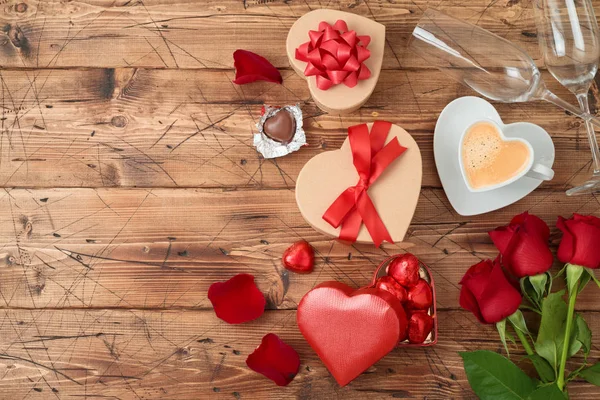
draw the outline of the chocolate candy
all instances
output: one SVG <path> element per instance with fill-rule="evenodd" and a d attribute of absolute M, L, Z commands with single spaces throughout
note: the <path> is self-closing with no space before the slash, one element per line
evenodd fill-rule
<path fill-rule="evenodd" d="M 285 144 L 289 143 L 293 139 L 296 132 L 296 124 L 294 116 L 285 109 L 282 109 L 271 117 L 267 118 L 263 126 L 263 130 L 266 136 L 277 142 Z"/>
<path fill-rule="evenodd" d="M 279 107 L 274 107 L 265 105 L 262 110 L 259 122 L 256 124 L 258 131 L 254 136 L 253 144 L 259 153 L 266 159 L 284 156 L 298 150 L 306 144 L 306 138 L 303 126 L 302 111 L 298 105 L 290 105 Z"/>

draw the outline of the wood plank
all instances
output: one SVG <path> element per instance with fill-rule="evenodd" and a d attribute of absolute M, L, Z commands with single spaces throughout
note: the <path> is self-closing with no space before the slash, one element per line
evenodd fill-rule
<path fill-rule="evenodd" d="M 178 307 L 211 308 L 205 296 L 210 284 L 243 272 L 255 274 L 259 288 L 267 295 L 270 308 L 294 309 L 302 296 L 316 284 L 329 280 L 339 280 L 355 287 L 367 285 L 376 266 L 388 255 L 406 250 L 414 253 L 431 266 L 436 280 L 439 308 L 458 309 L 459 281 L 467 268 L 482 259 L 495 256 L 496 250 L 485 232 L 505 224 L 516 214 L 527 211 L 540 216 L 552 227 L 552 242 L 556 247 L 561 236 L 554 226 L 557 216 L 573 212 L 600 215 L 600 199 L 594 196 L 570 198 L 561 193 L 540 190 L 508 208 L 474 218 L 455 215 L 440 189 L 423 190 L 406 242 L 377 249 L 368 245 L 350 246 L 330 240 L 307 226 L 297 208 L 292 190 L 257 190 L 235 191 L 178 189 L 127 190 L 119 189 L 65 189 L 31 190 L 16 189 L 0 192 L 0 306 L 24 308 L 64 308 L 74 307 L 97 308 L 169 308 Z M 288 273 L 281 267 L 280 258 L 286 248 L 301 237 L 315 245 L 318 255 L 315 273 L 307 275 Z M 583 309 L 600 310 L 594 291 L 590 289 L 580 296 L 577 304 Z"/>
<path fill-rule="evenodd" d="M 532 7 L 525 1 L 491 2 L 487 0 L 471 0 L 467 2 L 449 1 L 441 2 L 401 0 L 393 2 L 367 1 L 362 2 L 330 1 L 325 5 L 317 0 L 298 2 L 279 2 L 219 0 L 204 1 L 200 4 L 195 1 L 121 0 L 92 0 L 73 2 L 50 2 L 30 0 L 9 0 L 0 12 L 0 18 L 5 36 L 0 47 L 0 65 L 19 68 L 24 67 L 50 68 L 59 67 L 125 67 L 129 66 L 153 68 L 233 68 L 232 53 L 239 48 L 255 51 L 265 56 L 277 67 L 289 67 L 285 51 L 285 39 L 291 26 L 297 18 L 310 10 L 327 7 L 367 16 L 385 25 L 387 30 L 384 69 L 423 66 L 423 61 L 405 51 L 407 40 L 425 8 L 435 7 L 449 14 L 476 24 L 520 45 L 533 57 L 538 59 L 539 55 Z"/>
<path fill-rule="evenodd" d="M 370 102 L 356 113 L 341 118 L 322 113 L 313 103 L 302 79 L 289 70 L 286 74 L 284 86 L 262 83 L 237 88 L 231 82 L 233 75 L 231 71 L 122 69 L 1 71 L 0 162 L 0 185 L 16 187 L 97 187 L 109 186 L 164 187 L 293 188 L 297 174 L 308 160 L 321 152 L 339 148 L 346 136 L 346 127 L 378 119 L 385 119 L 405 127 L 418 140 L 424 159 L 424 187 L 440 187 L 433 157 L 432 134 L 437 117 L 445 105 L 455 98 L 472 92 L 450 81 L 440 72 L 417 70 L 384 72 Z M 527 104 L 496 104 L 506 122 L 527 121 L 540 124 L 553 136 L 557 150 L 556 179 L 543 187 L 562 190 L 585 180 L 590 174 L 590 155 L 581 121 L 548 104 L 538 102 Z M 292 155 L 274 160 L 262 160 L 252 146 L 252 134 L 263 103 L 272 104 L 301 104 L 305 113 L 305 125 L 309 146 Z M 570 98 L 565 89 L 556 88 L 559 95 Z M 594 97 L 593 106 L 597 109 L 599 103 Z"/>
<path fill-rule="evenodd" d="M 396 349 L 346 387 L 340 389 L 297 330 L 294 311 L 268 312 L 256 321 L 241 325 L 229 325 L 217 319 L 211 311 L 69 310 L 31 311 L 23 310 L 1 310 L 0 332 L 3 339 L 0 345 L 0 388 L 5 398 L 23 398 L 36 399 L 85 397 L 129 399 L 150 398 L 188 399 L 209 398 L 244 398 L 259 399 L 326 398 L 377 399 L 387 397 L 441 399 L 456 398 L 475 399 L 466 379 L 458 352 L 480 349 L 502 350 L 493 327 L 480 325 L 474 317 L 464 312 L 440 312 L 439 317 L 439 342 L 435 347 L 424 349 Z M 245 358 L 260 342 L 262 336 L 270 332 L 275 333 L 298 351 L 301 361 L 300 372 L 288 387 L 281 388 L 246 367 Z M 574 382 L 569 385 L 571 397 L 583 400 L 597 398 L 598 388 L 584 382 Z M 593 332 L 600 330 L 600 313 L 583 314 Z M 515 362 L 523 358 L 516 346 L 510 345 Z M 590 359 L 600 358 L 600 351 L 593 348 Z"/>

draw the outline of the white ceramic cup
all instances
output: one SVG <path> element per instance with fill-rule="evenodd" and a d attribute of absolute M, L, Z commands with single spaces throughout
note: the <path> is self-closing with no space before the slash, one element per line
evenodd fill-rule
<path fill-rule="evenodd" d="M 482 119 L 476 121 L 468 126 L 463 132 L 459 141 L 458 158 L 460 168 L 463 179 L 468 189 L 472 192 L 482 192 L 494 190 L 508 185 L 526 176 L 535 179 L 547 181 L 554 179 L 554 172 L 551 168 L 539 163 L 534 163 L 535 157 L 534 150 L 530 143 L 526 140 L 521 138 L 507 138 L 504 134 L 502 127 L 496 122 L 490 119 Z M 467 133 L 475 125 L 483 122 L 488 123 L 494 126 L 498 131 L 501 139 L 506 142 L 519 142 L 524 144 L 528 148 L 529 154 L 529 162 L 526 168 L 517 175 L 507 180 L 492 186 L 488 186 L 481 188 L 473 188 L 468 181 L 466 172 L 463 164 L 462 155 L 463 143 Z"/>

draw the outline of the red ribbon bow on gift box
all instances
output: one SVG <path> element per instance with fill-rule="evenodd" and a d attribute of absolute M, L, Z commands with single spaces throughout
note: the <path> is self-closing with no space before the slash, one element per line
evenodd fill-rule
<path fill-rule="evenodd" d="M 309 30 L 310 41 L 302 44 L 296 50 L 295 58 L 308 63 L 304 72 L 305 76 L 316 76 L 317 87 L 322 90 L 326 90 L 335 85 L 342 83 L 351 88 L 357 85 L 359 80 L 364 80 L 370 77 L 371 73 L 364 63 L 370 56 L 370 51 L 366 48 L 370 42 L 370 35 L 358 36 L 355 31 L 349 31 L 346 22 L 339 19 L 333 26 L 324 21 L 319 24 L 318 31 Z"/>
<path fill-rule="evenodd" d="M 341 226 L 340 239 L 352 242 L 356 241 L 360 227 L 363 221 L 377 248 L 385 240 L 391 244 L 393 241 L 368 194 L 368 189 L 380 176 L 387 167 L 407 149 L 399 144 L 397 137 L 393 138 L 388 144 L 384 145 L 392 123 L 381 121 L 377 121 L 373 124 L 370 135 L 366 123 L 348 128 L 348 136 L 353 156 L 353 163 L 359 175 L 359 180 L 357 184 L 345 190 L 331 205 L 323 215 L 323 219 L 335 228 Z"/>

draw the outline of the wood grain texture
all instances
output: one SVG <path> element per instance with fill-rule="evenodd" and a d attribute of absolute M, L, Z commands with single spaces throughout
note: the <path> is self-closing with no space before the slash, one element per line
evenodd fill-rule
<path fill-rule="evenodd" d="M 236 191 L 185 189 L 68 189 L 28 190 L 16 189 L 0 193 L 0 307 L 36 308 L 88 307 L 97 308 L 211 308 L 205 297 L 210 284 L 241 272 L 253 273 L 261 290 L 267 294 L 270 308 L 294 309 L 304 294 L 319 282 L 337 280 L 359 288 L 369 282 L 376 267 L 386 256 L 406 250 L 414 253 L 432 267 L 438 293 L 438 308 L 458 309 L 459 282 L 466 268 L 486 258 L 494 258 L 496 251 L 486 232 L 508 222 L 513 215 L 527 211 L 539 216 L 554 226 L 557 216 L 567 210 L 600 215 L 599 197 L 568 198 L 562 193 L 540 190 L 508 208 L 477 217 L 461 217 L 454 213 L 440 189 L 423 190 L 405 243 L 384 246 L 381 250 L 368 245 L 348 246 L 317 233 L 305 222 L 297 208 L 292 190 L 254 190 Z M 281 255 L 291 242 L 304 238 L 317 248 L 316 272 L 309 275 L 288 273 L 281 265 Z M 595 290 L 590 289 L 580 297 L 578 307 L 600 312 Z M 561 236 L 554 227 L 552 241 L 557 244 Z"/>
<path fill-rule="evenodd" d="M 452 209 L 439 183 L 433 156 L 432 136 L 438 114 L 449 101 L 473 92 L 448 79 L 405 48 L 411 31 L 425 9 L 431 6 L 491 30 L 523 47 L 541 66 L 531 4 L 523 0 L 392 0 L 277 1 L 269 0 L 106 0 L 62 1 L 0 0 L 0 317 L 0 400 L 27 399 L 339 399 L 424 398 L 429 399 L 474 399 L 457 352 L 478 349 L 502 350 L 495 331 L 458 308 L 459 282 L 467 267 L 497 253 L 486 232 L 509 221 L 513 215 L 526 211 L 539 215 L 552 227 L 551 242 L 555 250 L 561 236 L 554 226 L 557 216 L 576 212 L 600 216 L 600 195 L 568 199 L 563 191 L 582 182 L 592 171 L 582 122 L 545 103 L 495 104 L 505 122 L 530 121 L 549 131 L 556 145 L 556 178 L 513 206 L 478 217 L 459 217 Z M 419 142 L 424 162 L 423 189 L 406 242 L 377 249 L 363 245 L 347 246 L 317 233 L 302 219 L 294 199 L 295 180 L 302 166 L 315 155 L 341 147 L 348 126 L 383 118 L 404 127 Z M 377 264 L 389 254 L 411 250 L 431 267 L 437 285 L 440 344 L 430 349 L 395 350 L 348 386 L 340 389 L 300 335 L 295 322 L 295 309 L 302 296 L 317 283 L 334 279 L 356 287 L 367 284 Z M 341 118 L 322 113 L 311 100 L 305 82 L 290 69 L 284 50 L 287 31 L 298 16 L 324 6 L 373 18 L 387 27 L 387 37 L 382 75 L 370 101 L 356 113 Z M 261 160 L 251 145 L 259 110 L 263 104 L 301 104 L 309 146 L 289 156 L 275 160 Z M 268 301 L 268 311 L 257 321 L 236 327 L 217 320 L 205 295 L 211 283 L 242 272 L 252 273 Z M 246 367 L 245 359 L 267 332 L 275 332 L 301 353 L 301 372 L 287 389 L 278 387 Z M 235 87 L 232 53 L 240 47 L 268 57 L 283 73 L 283 85 L 263 83 Z M 313 243 L 318 255 L 313 275 L 290 274 L 279 264 L 282 251 L 300 237 Z M 577 303 L 595 335 L 600 331 L 600 307 L 595 286 L 583 291 Z M 599 390 L 583 381 L 570 385 L 572 399 L 598 399 Z M 575 100 L 546 73 L 543 78 L 557 95 Z M 597 82 L 590 93 L 594 113 L 600 108 Z M 513 345 L 513 360 L 520 361 L 522 353 Z M 595 346 L 590 361 L 600 358 Z"/>
<path fill-rule="evenodd" d="M 66 3 L 24 0 L 9 0 L 2 3 L 0 20 L 4 25 L 5 37 L 0 46 L 0 66 L 34 68 L 77 67 L 219 68 L 233 68 L 232 52 L 240 48 L 257 52 L 265 56 L 277 67 L 289 67 L 285 49 L 285 38 L 294 21 L 306 12 L 320 8 L 330 8 L 355 13 L 372 18 L 386 26 L 387 38 L 384 69 L 423 66 L 422 60 L 407 54 L 406 45 L 408 38 L 424 10 L 433 7 L 481 26 L 518 43 L 535 58 L 539 58 L 532 10 L 526 1 L 494 1 L 480 0 L 458 1 L 401 0 L 392 2 L 382 1 L 355 1 L 337 0 L 325 2 L 314 0 L 295 2 L 252 0 L 205 0 L 200 3 L 192 0 L 91 0 Z"/>
<path fill-rule="evenodd" d="M 133 310 L 17 310 L 0 312 L 0 334 L 3 338 L 0 348 L 0 389 L 7 398 L 49 399 L 53 398 L 168 399 L 179 400 L 247 398 L 252 399 L 322 399 L 326 398 L 379 399 L 385 398 L 476 399 L 470 390 L 458 352 L 480 349 L 501 350 L 493 327 L 481 325 L 463 311 L 451 311 L 440 314 L 440 341 L 435 347 L 424 349 L 396 349 L 343 389 L 338 386 L 298 331 L 294 311 L 268 312 L 256 321 L 242 325 L 229 325 L 217 319 L 212 311 L 158 311 Z M 289 386 L 281 388 L 246 367 L 245 360 L 267 332 L 274 332 L 298 351 L 301 361 L 300 372 Z M 575 382 L 570 397 L 580 400 L 597 399 L 598 389 L 584 382 Z M 594 312 L 583 314 L 593 331 L 600 331 L 600 314 Z M 518 362 L 522 357 L 517 348 L 511 345 L 513 359 Z M 600 350 L 593 348 L 590 359 L 600 358 Z M 532 368 L 525 362 L 522 367 Z"/>
<path fill-rule="evenodd" d="M 453 82 L 449 82 L 442 73 L 430 70 L 384 71 L 373 95 L 364 107 L 352 115 L 341 117 L 325 114 L 313 104 L 304 80 L 291 71 L 284 71 L 284 85 L 258 83 L 248 86 L 234 86 L 232 71 L 120 69 L 36 70 L 0 71 L 0 130 L 0 185 L 11 187 L 108 187 L 293 188 L 299 171 L 308 160 L 319 153 L 339 148 L 345 139 L 348 127 L 377 119 L 387 120 L 403 127 L 417 140 L 422 153 L 424 166 L 423 185 L 427 187 L 441 187 L 434 162 L 432 135 L 438 115 L 448 102 L 457 97 L 474 93 Z M 591 165 L 584 125 L 576 118 L 567 116 L 553 105 L 538 102 L 525 104 L 495 104 L 506 122 L 528 121 L 542 125 L 553 137 L 556 148 L 556 179 L 543 186 L 560 191 L 578 184 L 589 176 Z M 273 160 L 265 160 L 256 153 L 251 141 L 263 103 L 270 104 L 302 104 L 308 146 L 291 155 Z M 568 91 L 557 87 L 557 93 L 569 99 Z M 599 108 L 593 96 L 593 108 Z"/>

